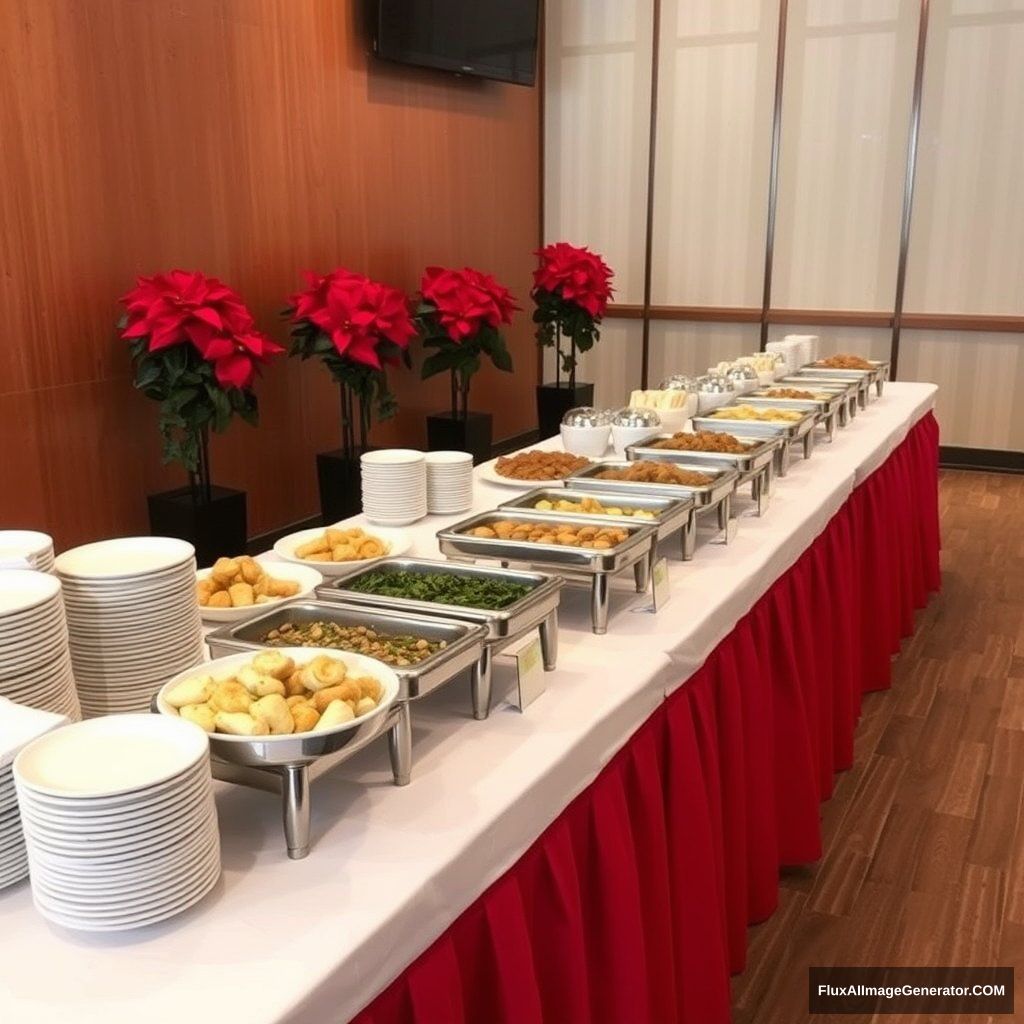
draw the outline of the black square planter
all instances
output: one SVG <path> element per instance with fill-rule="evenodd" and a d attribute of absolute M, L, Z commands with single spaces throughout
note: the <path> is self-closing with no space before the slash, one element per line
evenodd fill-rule
<path fill-rule="evenodd" d="M 359 514 L 362 510 L 360 452 L 350 457 L 341 449 L 316 454 L 321 513 L 323 522 L 327 525 Z"/>
<path fill-rule="evenodd" d="M 469 452 L 473 455 L 474 465 L 491 459 L 493 422 L 491 413 L 469 412 L 466 418 L 454 417 L 449 411 L 427 416 L 428 450 L 433 451 L 451 450 Z"/>
<path fill-rule="evenodd" d="M 542 440 L 559 434 L 561 422 L 565 413 L 576 406 L 593 406 L 594 387 L 593 383 L 577 383 L 573 388 L 566 382 L 561 384 L 550 383 L 537 386 L 536 393 L 539 435 Z"/>
<path fill-rule="evenodd" d="M 188 541 L 195 547 L 198 567 L 210 566 L 218 557 L 246 553 L 247 528 L 246 493 L 241 490 L 212 486 L 210 500 L 197 499 L 190 486 L 147 496 L 150 528 L 154 535 L 174 537 Z"/>

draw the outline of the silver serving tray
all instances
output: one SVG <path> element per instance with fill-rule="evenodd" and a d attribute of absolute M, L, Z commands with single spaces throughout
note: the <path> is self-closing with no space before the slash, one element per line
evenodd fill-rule
<path fill-rule="evenodd" d="M 631 461 L 609 460 L 582 468 L 567 476 L 567 486 L 593 493 L 604 493 L 613 492 L 631 494 L 635 493 L 666 497 L 677 497 L 681 494 L 692 495 L 696 509 L 701 510 L 716 505 L 734 492 L 739 480 L 739 471 L 733 467 L 720 467 L 701 464 L 674 462 L 677 467 L 711 475 L 713 479 L 709 485 L 693 487 L 676 484 L 661 484 L 597 478 L 595 474 L 605 469 L 629 468 Z"/>
<path fill-rule="evenodd" d="M 558 522 L 608 526 L 606 522 L 597 523 L 575 516 L 553 518 L 543 513 L 518 510 L 513 514 L 495 510 L 478 514 L 437 533 L 440 551 L 447 556 L 484 558 L 546 566 L 576 574 L 613 574 L 635 563 L 639 557 L 649 554 L 657 534 L 657 525 L 615 521 L 615 526 L 629 534 L 626 540 L 615 547 L 603 550 L 597 549 L 472 536 L 467 532 L 475 528 L 511 518 L 527 522 L 547 523 Z"/>
<path fill-rule="evenodd" d="M 757 446 L 741 453 L 711 452 L 667 449 L 650 446 L 651 441 L 673 438 L 674 434 L 661 434 L 636 444 L 630 445 L 624 450 L 629 461 L 652 460 L 670 461 L 674 463 L 686 463 L 702 471 L 706 471 L 705 466 L 693 466 L 694 462 L 714 466 L 734 467 L 740 473 L 740 483 L 745 482 L 746 478 L 762 470 L 771 463 L 776 451 L 782 442 L 782 438 L 748 437 L 736 435 L 738 441 Z"/>
<path fill-rule="evenodd" d="M 813 364 L 809 364 L 801 368 L 800 372 L 814 376 L 821 375 L 837 377 L 843 379 L 865 380 L 868 390 L 871 383 L 875 384 L 878 396 L 882 396 L 884 383 L 889 379 L 891 367 L 889 360 L 868 360 L 872 365 L 872 369 L 868 370 L 850 369 L 839 369 L 828 367 L 820 367 Z"/>
<path fill-rule="evenodd" d="M 788 422 L 775 422 L 740 419 L 730 419 L 727 414 L 733 405 L 721 407 L 717 412 L 721 415 L 693 417 L 692 423 L 695 429 L 726 430 L 732 434 L 741 431 L 751 436 L 774 436 L 786 438 L 791 442 L 801 439 L 813 429 L 819 419 L 817 409 L 807 409 L 798 421 Z"/>
<path fill-rule="evenodd" d="M 775 385 L 802 387 L 812 387 L 818 390 L 831 392 L 842 396 L 848 402 L 848 412 L 851 417 L 856 415 L 859 406 L 863 405 L 866 399 L 866 390 L 870 383 L 863 380 L 855 380 L 809 376 L 803 376 L 796 374 L 783 377 L 776 381 Z"/>
<path fill-rule="evenodd" d="M 749 404 L 759 407 L 773 407 L 798 410 L 816 409 L 823 418 L 835 414 L 841 405 L 848 400 L 845 393 L 831 392 L 827 398 L 798 399 L 774 397 L 765 393 L 768 389 L 760 389 L 745 396 L 745 401 Z"/>
<path fill-rule="evenodd" d="M 602 526 L 627 524 L 655 526 L 659 540 L 671 535 L 685 525 L 695 504 L 693 497 L 687 494 L 669 498 L 639 495 L 621 501 L 621 505 L 653 512 L 655 519 L 635 519 L 629 516 L 533 509 L 537 501 L 546 500 L 554 502 L 559 500 L 578 501 L 598 498 L 592 491 L 576 490 L 569 488 L 541 487 L 520 495 L 499 505 L 498 509 L 516 513 L 526 511 L 548 518 L 554 518 L 560 521 L 583 521 Z"/>
<path fill-rule="evenodd" d="M 347 575 L 327 580 L 316 588 L 317 599 L 352 603 L 477 623 L 487 626 L 489 640 L 513 638 L 532 628 L 558 607 L 563 580 L 557 576 L 493 567 L 463 565 L 437 560 L 396 557 L 381 560 Z M 366 593 L 350 589 L 350 584 L 367 573 L 390 570 L 426 573 L 440 572 L 454 575 L 500 579 L 522 583 L 532 588 L 530 592 L 504 609 L 484 609 Z"/>
<path fill-rule="evenodd" d="M 342 626 L 368 626 L 381 633 L 395 635 L 414 635 L 432 641 L 445 641 L 446 647 L 420 662 L 409 666 L 389 665 L 400 679 L 399 700 L 412 700 L 430 692 L 473 666 L 479 659 L 488 634 L 485 626 L 458 620 L 449 620 L 401 611 L 368 608 L 364 605 L 331 601 L 306 601 L 284 605 L 258 617 L 217 629 L 205 638 L 214 658 L 244 650 L 277 647 L 262 640 L 266 633 L 286 622 L 330 621 Z"/>

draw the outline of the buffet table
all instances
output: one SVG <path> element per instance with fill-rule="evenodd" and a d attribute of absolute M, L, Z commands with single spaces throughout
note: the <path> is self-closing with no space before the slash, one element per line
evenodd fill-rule
<path fill-rule="evenodd" d="M 808 461 L 795 460 L 763 519 L 739 501 L 739 533 L 728 546 L 702 528 L 694 561 L 682 564 L 669 543 L 671 602 L 655 616 L 626 584 L 614 594 L 608 634 L 592 635 L 586 594 L 567 587 L 561 604 L 561 655 L 544 694 L 524 713 L 500 706 L 483 723 L 471 720 L 467 688 L 457 683 L 416 703 L 412 785 L 392 787 L 385 744 L 375 744 L 314 785 L 312 853 L 305 861 L 288 861 L 281 838 L 278 803 L 268 794 L 217 784 L 224 867 L 221 885 L 194 910 L 165 924 L 122 936 L 78 936 L 49 926 L 33 910 L 27 884 L 0 895 L 0 1020 L 129 1022 L 194 1020 L 414 1022 L 683 1020 L 703 1023 L 728 1020 L 728 974 L 743 967 L 746 925 L 773 912 L 778 864 L 809 862 L 819 857 L 818 802 L 830 794 L 833 770 L 849 766 L 860 694 L 887 684 L 890 657 L 913 626 L 913 612 L 938 585 L 937 442 L 932 384 L 889 383 L 884 394 Z M 434 517 L 414 527 L 416 555 L 437 555 L 433 532 L 457 518 Z M 478 481 L 474 509 L 489 509 L 512 492 Z"/>

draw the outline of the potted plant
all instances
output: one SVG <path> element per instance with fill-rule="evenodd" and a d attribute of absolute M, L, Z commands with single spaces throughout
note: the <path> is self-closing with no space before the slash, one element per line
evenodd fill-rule
<path fill-rule="evenodd" d="M 601 256 L 585 248 L 558 241 L 537 251 L 539 263 L 534 273 L 534 287 L 530 294 L 536 305 L 532 320 L 537 324 L 536 337 L 541 346 L 556 348 L 555 382 L 537 385 L 538 427 L 542 438 L 558 434 L 563 414 L 573 407 L 593 405 L 593 383 L 578 383 L 576 377 L 578 354 L 590 350 L 599 339 L 599 327 L 613 290 L 611 286 L 612 272 Z M 566 339 L 569 347 L 562 347 Z"/>
<path fill-rule="evenodd" d="M 148 496 L 150 527 L 155 534 L 175 536 L 192 542 L 200 565 L 209 564 L 219 555 L 243 552 L 247 541 L 245 492 L 211 485 L 209 431 L 224 433 L 235 414 L 253 426 L 258 422 L 257 399 L 252 387 L 259 366 L 285 350 L 256 329 L 252 315 L 232 288 L 199 272 L 173 270 L 168 273 L 138 278 L 136 286 L 120 300 L 127 309 L 119 324 L 122 338 L 128 341 L 134 369 L 134 386 L 159 404 L 159 428 L 163 443 L 163 463 L 179 462 L 189 474 L 189 486 Z"/>
<path fill-rule="evenodd" d="M 498 327 L 511 323 L 513 312 L 519 308 L 510 292 L 490 275 L 471 268 L 457 270 L 428 266 L 421 281 L 421 299 L 416 318 L 425 347 L 435 350 L 423 360 L 422 379 L 449 372 L 451 404 L 449 411 L 427 416 L 429 450 L 461 450 L 471 452 L 476 463 L 491 458 L 492 418 L 490 413 L 474 412 L 469 410 L 469 394 L 472 377 L 481 369 L 482 357 L 486 355 L 499 370 L 511 372 L 514 364 Z"/>
<path fill-rule="evenodd" d="M 290 308 L 285 312 L 292 322 L 291 354 L 306 359 L 319 356 L 339 387 L 341 415 L 341 448 L 316 455 L 322 516 L 325 522 L 334 522 L 361 511 L 359 456 L 368 449 L 368 438 L 374 406 L 379 419 L 391 418 L 398 408 L 387 382 L 387 367 L 409 362 L 408 344 L 416 334 L 407 297 L 400 290 L 340 267 L 323 276 L 306 272 L 308 288 L 290 297 Z"/>

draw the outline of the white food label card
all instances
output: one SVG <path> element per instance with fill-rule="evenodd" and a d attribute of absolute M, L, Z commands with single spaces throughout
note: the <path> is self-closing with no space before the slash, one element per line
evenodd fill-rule
<path fill-rule="evenodd" d="M 535 638 L 514 652 L 517 679 L 515 688 L 508 698 L 509 703 L 521 711 L 525 711 L 527 707 L 543 693 L 546 687 L 541 646 L 539 638 Z"/>
<path fill-rule="evenodd" d="M 667 558 L 661 557 L 655 563 L 652 569 L 652 585 L 653 609 L 656 613 L 667 604 L 671 597 L 668 564 Z"/>

